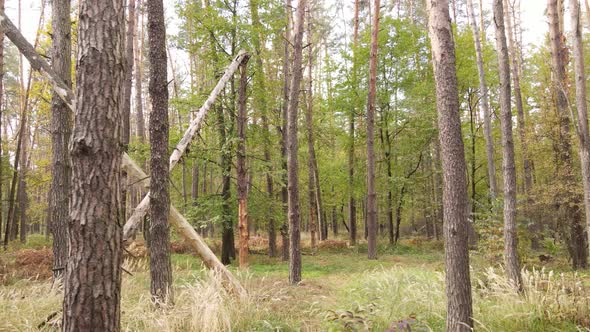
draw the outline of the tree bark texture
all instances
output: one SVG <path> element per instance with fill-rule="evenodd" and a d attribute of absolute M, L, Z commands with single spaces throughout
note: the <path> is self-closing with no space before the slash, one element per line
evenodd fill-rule
<path fill-rule="evenodd" d="M 292 66 L 292 74 L 289 93 L 287 136 L 288 176 L 288 210 L 290 249 L 289 272 L 289 283 L 296 284 L 301 281 L 301 260 L 300 237 L 300 213 L 299 194 L 298 147 L 297 130 L 299 98 L 300 87 L 303 74 L 302 61 L 302 55 L 305 12 L 307 5 L 307 0 L 299 0 L 294 28 L 294 46 Z"/>
<path fill-rule="evenodd" d="M 446 331 L 470 331 L 473 325 L 472 314 L 472 300 L 470 280 L 468 242 L 468 216 L 467 205 L 468 199 L 466 179 L 466 167 L 460 120 L 454 46 L 452 30 L 449 14 L 448 0 L 428 0 L 429 12 L 429 33 L 431 41 L 437 101 L 439 137 L 442 158 L 443 182 L 443 230 L 445 241 L 445 272 L 447 303 L 447 314 Z"/>
<path fill-rule="evenodd" d="M 288 119 L 289 115 L 288 113 L 290 88 L 291 71 L 289 65 L 291 60 L 290 51 L 291 30 L 290 25 L 291 0 L 285 0 L 285 13 L 286 17 L 284 49 L 283 66 L 283 94 L 281 134 L 281 149 L 283 176 L 283 185 L 281 189 L 281 196 L 283 205 L 283 209 L 287 217 L 280 230 L 282 239 L 282 260 L 285 261 L 289 260 L 290 246 L 289 230 L 288 187 Z"/>
<path fill-rule="evenodd" d="M 168 164 L 168 144 L 169 136 L 168 101 L 169 95 L 168 88 L 166 42 L 166 36 L 163 0 L 147 0 L 148 24 L 147 28 L 150 47 L 148 56 L 150 64 L 149 94 L 152 107 L 149 124 L 151 186 L 150 184 L 150 244 L 149 249 L 150 261 L 151 293 L 153 300 L 159 303 L 173 302 L 172 281 L 172 271 L 170 255 L 170 235 L 168 218 L 170 205 L 169 185 L 170 171 Z"/>
<path fill-rule="evenodd" d="M 120 146 L 121 120 L 121 99 L 124 77 L 124 19 L 125 9 L 121 0 L 103 2 L 81 1 L 79 7 L 78 55 L 76 77 L 77 86 L 76 95 L 76 113 L 70 149 L 72 164 L 72 195 L 68 236 L 70 253 L 66 269 L 63 331 L 118 331 L 120 327 L 121 274 L 122 254 L 121 246 L 122 232 L 119 222 L 119 187 L 122 151 Z M 59 95 L 68 95 L 70 91 L 66 90 Z"/>
<path fill-rule="evenodd" d="M 69 207 L 71 187 L 70 183 L 71 170 L 70 157 L 68 151 L 68 144 L 70 139 L 72 122 L 71 113 L 64 101 L 59 96 L 53 95 L 51 103 L 52 153 L 52 177 L 49 204 L 51 230 L 53 238 L 53 273 L 54 279 L 60 278 L 65 270 L 68 252 L 67 228 L 69 223 Z M 71 41 L 70 0 L 53 0 L 52 19 L 53 42 L 52 47 L 52 66 L 54 70 L 68 87 L 71 87 Z"/>
<path fill-rule="evenodd" d="M 493 5 L 498 63 L 500 83 L 500 103 L 501 113 L 500 120 L 501 124 L 503 159 L 504 199 L 504 207 L 503 211 L 504 223 L 504 259 L 507 276 L 513 283 L 516 288 L 520 290 L 522 287 L 522 279 L 520 273 L 520 263 L 517 249 L 518 243 L 516 221 L 516 205 L 517 201 L 516 192 L 516 174 L 512 128 L 511 94 L 509 57 L 504 22 L 504 12 L 502 0 L 494 0 Z"/>

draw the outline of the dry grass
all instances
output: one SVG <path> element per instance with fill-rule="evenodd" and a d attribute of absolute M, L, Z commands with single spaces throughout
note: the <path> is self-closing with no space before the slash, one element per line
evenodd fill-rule
<path fill-rule="evenodd" d="M 171 308 L 156 309 L 149 296 L 149 273 L 146 258 L 126 259 L 124 267 L 134 275 L 123 275 L 121 331 L 152 331 L 156 332 L 183 331 L 359 331 L 366 330 L 381 331 L 399 324 L 410 324 L 414 330 L 444 331 L 445 309 L 444 276 L 440 252 L 435 250 L 419 252 L 400 246 L 393 255 L 382 254 L 377 261 L 367 261 L 363 254 L 347 248 L 341 249 L 341 241 L 330 241 L 323 250 L 319 250 L 316 255 L 305 255 L 303 261 L 303 282 L 297 286 L 287 285 L 287 264 L 263 255 L 252 255 L 251 272 L 236 272 L 250 294 L 240 299 L 226 293 L 212 273 L 203 269 L 191 255 L 174 255 L 175 303 Z M 472 262 L 478 267 L 472 271 L 474 307 L 476 328 L 481 331 L 590 331 L 590 289 L 584 284 L 589 278 L 573 273 L 556 273 L 543 269 L 523 270 L 524 293 L 519 295 L 504 276 L 503 270 L 486 266 L 489 262 L 477 259 Z M 18 261 L 20 267 L 30 266 L 35 262 L 47 265 L 43 254 L 20 250 L 0 259 L 0 273 L 7 265 L 11 270 L 12 282 L 0 287 L 0 331 L 31 331 L 61 309 L 61 291 L 53 288 L 49 281 L 34 277 L 16 278 L 15 267 Z M 54 324 L 47 323 L 43 331 L 58 331 Z M 51 321 L 59 321 L 59 313 Z"/>

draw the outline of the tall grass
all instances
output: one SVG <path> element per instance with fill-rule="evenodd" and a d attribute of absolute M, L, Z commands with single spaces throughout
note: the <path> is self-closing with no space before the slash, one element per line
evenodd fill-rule
<path fill-rule="evenodd" d="M 483 331 L 590 331 L 590 293 L 576 275 L 555 274 L 544 270 L 523 270 L 524 293 L 520 294 L 516 291 L 513 284 L 506 279 L 501 269 L 489 268 L 475 276 L 473 283 L 474 320 L 476 329 Z M 354 324 L 352 329 L 363 330 L 362 326 L 367 326 L 370 330 L 381 331 L 390 328 L 398 323 L 414 325 L 412 330 L 443 331 L 445 324 L 445 303 L 444 276 L 442 272 L 435 272 L 417 267 L 397 267 L 366 272 L 363 277 L 351 283 L 349 290 L 339 302 L 346 305 L 334 310 L 329 311 L 326 317 L 331 322 L 329 326 L 335 329 L 351 326 L 350 312 L 359 324 Z"/>
<path fill-rule="evenodd" d="M 331 273 L 315 277 L 314 273 L 307 274 L 302 285 L 290 287 L 281 273 L 271 272 L 238 273 L 238 277 L 248 290 L 248 296 L 239 298 L 227 293 L 212 272 L 195 268 L 184 256 L 178 256 L 175 262 L 175 304 L 169 308 L 156 309 L 149 296 L 149 271 L 145 260 L 127 261 L 123 267 L 134 275 L 124 275 L 122 289 L 122 331 L 338 331 L 383 331 L 393 326 L 411 326 L 413 331 L 443 331 L 445 323 L 445 303 L 444 276 L 438 264 L 418 264 L 406 261 L 396 262 L 393 268 L 384 257 L 380 268 L 340 256 L 313 257 L 319 268 L 339 257 L 349 265 L 338 264 L 326 266 Z M 502 268 L 487 268 L 480 271 L 472 271 L 475 326 L 480 331 L 590 331 L 590 292 L 579 277 L 575 273 L 559 274 L 544 270 L 523 270 L 524 293 L 519 294 L 506 278 Z M 43 327 L 43 331 L 58 331 L 61 307 L 62 293 L 48 282 L 22 279 L 8 285 L 0 286 L 0 331 L 33 331 L 52 314 L 57 314 Z M 371 269 L 363 272 L 362 266 Z"/>

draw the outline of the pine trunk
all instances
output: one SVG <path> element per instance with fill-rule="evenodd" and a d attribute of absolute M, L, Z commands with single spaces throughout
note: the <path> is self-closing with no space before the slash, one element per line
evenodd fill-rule
<path fill-rule="evenodd" d="M 500 120 L 501 124 L 503 157 L 504 201 L 504 258 L 506 271 L 509 278 L 517 289 L 522 290 L 522 279 L 520 273 L 520 263 L 517 249 L 518 245 L 516 222 L 516 175 L 512 126 L 511 96 L 509 56 L 504 23 L 504 12 L 502 0 L 494 0 L 493 6 L 496 35 L 496 43 L 500 83 L 500 103 L 501 113 Z"/>
<path fill-rule="evenodd" d="M 246 164 L 246 134 L 247 114 L 246 105 L 247 97 L 246 93 L 247 85 L 247 57 L 240 67 L 239 103 L 238 107 L 237 126 L 238 137 L 237 156 L 237 176 L 238 212 L 239 238 L 239 268 L 246 268 L 248 265 L 249 246 L 248 245 L 249 235 L 247 203 L 248 197 L 248 184 Z"/>
<path fill-rule="evenodd" d="M 152 108 L 149 124 L 150 156 L 150 204 L 149 208 L 150 216 L 150 245 L 149 249 L 150 263 L 151 289 L 152 299 L 157 303 L 173 303 L 172 280 L 172 271 L 170 253 L 170 234 L 168 217 L 170 208 L 169 181 L 170 177 L 170 169 L 168 163 L 169 124 L 168 119 L 168 97 L 169 99 L 167 71 L 166 36 L 163 0 L 147 0 L 148 27 L 150 75 L 149 84 L 149 91 Z"/>
<path fill-rule="evenodd" d="M 59 96 L 53 95 L 51 104 L 52 150 L 52 177 L 49 204 L 51 230 L 53 238 L 53 275 L 55 280 L 64 274 L 68 252 L 67 228 L 69 223 L 69 207 L 71 187 L 70 182 L 71 166 L 68 151 L 68 144 L 71 134 L 71 113 L 66 104 Z M 69 88 L 71 84 L 71 41 L 70 0 L 54 0 L 52 12 L 52 28 L 53 34 L 52 57 L 52 66 L 54 70 Z"/>
<path fill-rule="evenodd" d="M 587 234 L 590 238 L 590 136 L 588 126 L 588 121 L 586 97 L 586 87 L 582 32 L 580 20 L 580 5 L 579 0 L 570 0 L 572 32 L 574 40 L 573 45 L 574 70 L 575 74 L 576 102 L 578 121 L 577 131 L 579 142 L 579 151 L 581 162 L 582 177 L 584 189 L 584 201 L 586 220 Z"/>
<path fill-rule="evenodd" d="M 449 14 L 448 1 L 442 0 L 434 0 L 426 2 L 429 6 L 429 33 L 431 41 L 437 101 L 439 137 L 441 149 L 443 177 L 443 227 L 445 242 L 445 271 L 447 302 L 447 312 L 446 331 L 471 331 L 473 326 L 472 299 L 470 281 L 468 241 L 468 226 L 466 168 L 463 142 L 461 132 L 461 122 L 459 114 L 459 106 L 457 80 L 455 64 L 455 54 L 452 29 Z"/>
<path fill-rule="evenodd" d="M 492 136 L 492 128 L 488 97 L 488 90 L 485 73 L 483 55 L 479 31 L 475 19 L 472 0 L 467 0 L 467 6 L 469 14 L 469 19 L 474 37 L 478 71 L 479 77 L 479 89 L 480 99 L 479 103 L 480 109 L 483 115 L 484 123 L 484 135 L 486 151 L 488 175 L 490 190 L 490 194 L 493 199 L 497 197 L 498 192 L 495 167 L 494 154 L 494 144 Z M 480 16 L 482 16 L 483 12 L 480 12 Z"/>
<path fill-rule="evenodd" d="M 300 216 L 299 193 L 298 148 L 297 130 L 299 98 L 300 87 L 303 74 L 302 61 L 303 38 L 304 28 L 305 12 L 307 5 L 307 0 L 299 0 L 297 11 L 297 17 L 294 27 L 294 44 L 292 72 L 289 94 L 287 135 L 288 177 L 288 207 L 289 235 L 290 249 L 289 254 L 290 258 L 289 263 L 289 283 L 296 284 L 301 281 L 301 260 L 300 237 Z"/>
<path fill-rule="evenodd" d="M 289 65 L 291 60 L 290 55 L 290 32 L 291 34 L 290 22 L 291 0 L 285 0 L 285 12 L 286 16 L 285 35 L 284 49 L 283 66 L 283 102 L 282 106 L 281 143 L 282 167 L 284 172 L 283 181 L 283 185 L 281 189 L 281 195 L 284 213 L 287 217 L 280 230 L 282 239 L 282 261 L 289 261 L 290 245 L 289 230 L 288 187 L 288 121 L 289 116 L 288 112 L 289 102 L 291 72 Z"/>
<path fill-rule="evenodd" d="M 120 146 L 121 120 L 121 96 L 124 77 L 124 15 L 125 11 L 122 0 L 103 2 L 81 1 L 79 7 L 78 55 L 76 78 L 77 85 L 76 96 L 77 106 L 70 150 L 72 166 L 72 196 L 68 234 L 70 255 L 67 264 L 64 289 L 63 331 L 96 331 L 111 332 L 120 330 L 121 266 L 123 257 L 121 248 L 122 234 L 119 217 L 119 189 L 122 151 Z"/>
<path fill-rule="evenodd" d="M 375 110 L 376 88 L 377 66 L 378 37 L 379 27 L 380 0 L 375 0 L 372 26 L 372 30 L 371 49 L 369 67 L 369 85 L 367 115 L 367 209 L 368 251 L 368 259 L 377 259 L 376 245 L 377 239 L 377 202 L 375 184 L 375 163 L 374 140 L 374 122 Z"/>

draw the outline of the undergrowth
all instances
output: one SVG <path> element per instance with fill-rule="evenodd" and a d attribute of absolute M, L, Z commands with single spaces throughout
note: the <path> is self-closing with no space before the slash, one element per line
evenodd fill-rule
<path fill-rule="evenodd" d="M 248 290 L 248 296 L 240 299 L 226 293 L 213 274 L 203 268 L 199 260 L 189 253 L 173 254 L 175 305 L 167 309 L 155 309 L 149 297 L 149 271 L 146 257 L 128 258 L 123 267 L 133 275 L 125 274 L 123 278 L 121 331 L 128 331 L 433 331 L 443 331 L 445 322 L 445 295 L 441 243 L 415 240 L 404 241 L 393 248 L 381 244 L 377 262 L 365 259 L 366 248 L 364 244 L 350 249 L 339 241 L 325 244 L 320 250 L 304 249 L 303 264 L 303 282 L 296 287 L 287 284 L 288 264 L 262 254 L 252 254 L 250 269 L 242 273 L 231 267 Z M 588 274 L 529 267 L 523 269 L 524 292 L 520 295 L 506 279 L 502 268 L 474 252 L 472 263 L 472 281 L 475 327 L 480 331 L 590 331 L 590 294 Z M 10 281 L 0 287 L 0 331 L 33 331 L 43 324 L 41 331 L 59 331 L 62 292 L 52 285 L 45 273 L 27 277 L 21 270 L 26 262 L 50 268 L 46 245 L 36 248 L 23 248 L 0 255 L 0 272 L 10 276 Z"/>

